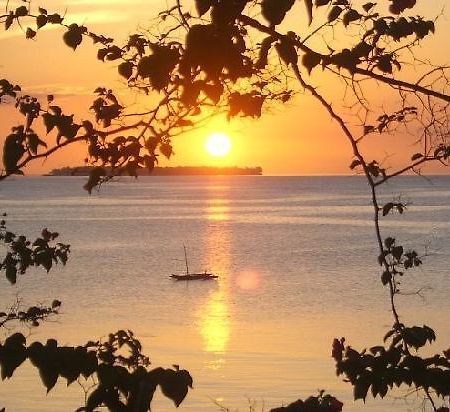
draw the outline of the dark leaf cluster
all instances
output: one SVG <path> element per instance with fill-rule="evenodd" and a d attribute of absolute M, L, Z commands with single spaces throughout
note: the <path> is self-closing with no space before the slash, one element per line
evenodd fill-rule
<path fill-rule="evenodd" d="M 435 340 L 435 335 L 433 330 L 427 326 L 409 328 L 402 325 L 397 325 L 385 336 L 385 341 L 390 339 L 389 347 L 377 346 L 358 352 L 350 346 L 346 346 L 343 338 L 334 340 L 332 354 L 336 364 L 336 371 L 338 376 L 343 375 L 347 381 L 351 383 L 354 389 L 354 400 L 361 399 L 365 400 L 370 389 L 373 397 L 379 396 L 383 398 L 395 387 L 407 386 L 408 387 L 423 388 L 428 391 L 434 391 L 439 398 L 444 399 L 450 395 L 450 362 L 447 356 L 438 354 L 432 357 L 421 357 L 410 354 L 409 348 L 418 349 Z"/>
<path fill-rule="evenodd" d="M 395 112 L 391 114 L 384 114 L 378 117 L 376 125 L 364 125 L 364 134 L 368 134 L 374 132 L 382 133 L 388 130 L 391 125 L 394 124 L 404 122 L 416 117 L 417 115 L 417 107 L 406 106 L 400 110 Z"/>
<path fill-rule="evenodd" d="M 50 306 L 38 305 L 32 306 L 25 310 L 20 310 L 20 308 L 11 310 L 8 313 L 4 312 L 0 312 L 0 327 L 5 327 L 5 325 L 17 321 L 21 322 L 29 326 L 36 327 L 40 325 L 40 322 L 44 321 L 58 314 L 61 303 L 60 301 L 55 299 Z"/>
<path fill-rule="evenodd" d="M 7 246 L 8 252 L 0 264 L 0 269 L 5 271 L 5 275 L 9 282 L 13 284 L 16 283 L 18 274 L 23 274 L 32 266 L 44 268 L 48 273 L 53 265 L 60 263 L 66 265 L 70 251 L 70 245 L 54 242 L 59 235 L 57 232 L 51 232 L 47 229 L 43 229 L 41 236 L 32 242 L 22 235 L 16 235 L 15 233 L 8 231 L 4 220 L 0 222 L 0 241 Z"/>
<path fill-rule="evenodd" d="M 270 410 L 270 412 L 342 412 L 343 403 L 333 396 L 324 392 L 325 391 L 320 391 L 319 396 L 311 396 L 304 400 L 299 399 L 296 401 L 286 406 L 275 408 Z"/>
<path fill-rule="evenodd" d="M 396 244 L 395 238 L 389 237 L 384 240 L 384 248 L 382 254 L 378 257 L 379 264 L 385 267 L 385 270 L 382 275 L 381 278 L 383 285 L 392 284 L 394 293 L 398 292 L 400 283 L 399 284 L 398 276 L 403 276 L 405 270 L 415 268 L 423 264 L 422 260 L 415 250 L 405 251 L 403 246 Z M 388 209 L 396 208 L 403 211 L 404 205 L 400 203 L 387 203 L 383 209 L 383 213 L 389 213 Z"/>
<path fill-rule="evenodd" d="M 21 91 L 21 90 L 20 86 L 12 84 L 6 79 L 0 79 L 0 104 L 3 100 L 4 95 L 5 96 L 9 96 L 14 98 L 18 95 L 16 94 Z"/>
<path fill-rule="evenodd" d="M 59 378 L 65 379 L 69 385 L 81 378 L 95 377 L 98 383 L 88 396 L 85 405 L 79 408 L 78 411 L 93 412 L 102 407 L 115 412 L 144 412 L 149 411 L 154 392 L 158 386 L 164 395 L 173 401 L 176 406 L 180 406 L 193 382 L 190 373 L 175 366 L 171 369 L 158 368 L 148 369 L 149 361 L 141 352 L 141 346 L 130 331 L 120 331 L 110 335 L 107 343 L 98 342 L 76 347 L 64 346 L 59 346 L 57 340 L 49 339 L 44 345 L 40 342 L 34 342 L 27 346 L 26 338 L 20 333 L 16 333 L 8 337 L 0 346 L 0 363 L 2 380 L 12 377 L 15 371 L 25 360 L 29 359 L 33 366 L 37 368 L 43 384 L 48 392 L 55 386 Z M 130 350 L 129 356 L 116 354 L 118 348 Z"/>

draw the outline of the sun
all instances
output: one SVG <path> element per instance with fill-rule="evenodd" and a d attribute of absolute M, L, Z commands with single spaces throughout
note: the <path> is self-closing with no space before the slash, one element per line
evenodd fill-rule
<path fill-rule="evenodd" d="M 223 133 L 214 133 L 209 135 L 206 141 L 205 147 L 207 152 L 211 155 L 217 157 L 223 157 L 229 154 L 231 147 L 231 142 L 229 136 Z"/>

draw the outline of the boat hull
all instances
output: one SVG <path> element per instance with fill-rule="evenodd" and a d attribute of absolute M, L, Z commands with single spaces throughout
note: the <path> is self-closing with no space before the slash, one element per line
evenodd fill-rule
<path fill-rule="evenodd" d="M 176 275 L 174 274 L 170 275 L 171 278 L 178 281 L 182 281 L 201 280 L 209 280 L 216 279 L 219 277 L 216 275 L 214 275 L 210 273 L 199 273 L 197 274 L 192 274 Z"/>

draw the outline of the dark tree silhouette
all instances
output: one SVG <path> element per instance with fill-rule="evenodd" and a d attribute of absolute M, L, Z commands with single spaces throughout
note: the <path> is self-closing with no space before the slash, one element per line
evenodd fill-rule
<path fill-rule="evenodd" d="M 81 43 L 90 39 L 98 46 L 97 59 L 117 65 L 118 74 L 126 80 L 129 88 L 145 96 L 151 95 L 154 103 L 150 109 L 138 113 L 131 107 L 123 107 L 113 90 L 97 87 L 91 108 L 97 121 L 77 120 L 55 104 L 52 94 L 44 102 L 23 93 L 11 80 L 0 80 L 0 96 L 4 101 L 15 100 L 17 109 L 24 117 L 23 125 L 12 129 L 5 141 L 3 157 L 4 171 L 1 178 L 20 173 L 33 160 L 47 156 L 75 142 L 85 142 L 87 151 L 87 163 L 94 166 L 85 187 L 89 192 L 112 176 L 125 173 L 133 175 L 142 167 L 152 170 L 160 154 L 170 158 L 172 151 L 171 137 L 202 125 L 209 116 L 226 111 L 229 119 L 241 116 L 259 118 L 268 106 L 287 101 L 300 91 L 307 91 L 339 126 L 352 151 L 351 169 L 366 176 L 373 208 L 373 218 L 377 250 L 374 261 L 381 266 L 381 284 L 387 288 L 394 326 L 386 335 L 384 343 L 363 351 L 357 351 L 346 344 L 344 339 L 334 339 L 333 350 L 338 375 L 342 375 L 353 386 L 355 399 L 366 399 L 370 389 L 373 396 L 384 397 L 393 386 L 412 387 L 421 391 L 434 411 L 448 411 L 450 391 L 450 355 L 449 351 L 430 357 L 420 357 L 419 350 L 436 339 L 434 331 L 428 326 L 409 326 L 402 322 L 396 299 L 400 291 L 399 279 L 422 264 L 419 253 L 398 242 L 393 234 L 382 234 L 380 222 L 388 214 L 406 212 L 402 202 L 381 203 L 378 194 L 383 184 L 407 172 L 419 173 L 421 166 L 431 162 L 439 162 L 447 166 L 450 154 L 448 119 L 450 101 L 448 67 L 435 65 L 415 54 L 424 39 L 434 34 L 437 20 L 415 15 L 416 0 L 383 0 L 362 4 L 345 0 L 251 0 L 195 0 L 195 11 L 175 0 L 173 5 L 160 13 L 154 26 L 146 32 L 133 34 L 122 44 L 77 24 L 66 25 L 62 15 L 40 8 L 34 10 L 28 2 L 18 8 L 8 7 L 0 19 L 6 30 L 15 25 L 21 26 L 27 39 L 39 38 L 39 29 L 47 25 L 61 25 L 64 43 L 75 50 Z M 404 151 L 410 150 L 409 161 L 393 170 L 364 151 L 363 143 L 383 134 L 414 135 L 416 142 L 415 148 L 405 144 Z M 298 401 L 284 410 L 341 410 L 340 404 L 326 405 L 322 396 L 314 397 L 315 406 L 305 407 L 306 402 Z M 99 398 L 97 405 L 103 404 L 115 411 L 116 390 L 122 391 L 122 397 L 132 396 L 115 386 L 113 392 L 101 383 L 99 387 L 114 398 Z M 305 16 L 305 24 L 291 27 L 287 17 L 296 9 Z M 318 79 L 330 79 L 341 90 L 322 90 L 315 85 Z M 38 135 L 33 128 L 37 122 L 42 122 L 48 134 L 47 138 Z M 386 95 L 386 110 L 378 109 L 377 98 Z M 17 348 L 24 348 L 25 341 L 19 336 L 12 341 Z"/>

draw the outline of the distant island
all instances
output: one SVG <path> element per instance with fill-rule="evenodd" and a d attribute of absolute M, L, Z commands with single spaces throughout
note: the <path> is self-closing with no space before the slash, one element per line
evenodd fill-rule
<path fill-rule="evenodd" d="M 155 167 L 151 173 L 146 169 L 141 168 L 136 171 L 139 176 L 174 176 L 197 175 L 262 175 L 262 167 L 226 167 L 192 166 L 178 166 L 174 167 Z M 81 166 L 79 167 L 64 167 L 51 170 L 47 176 L 88 176 L 93 167 L 94 166 Z M 109 169 L 105 169 L 108 173 Z"/>

